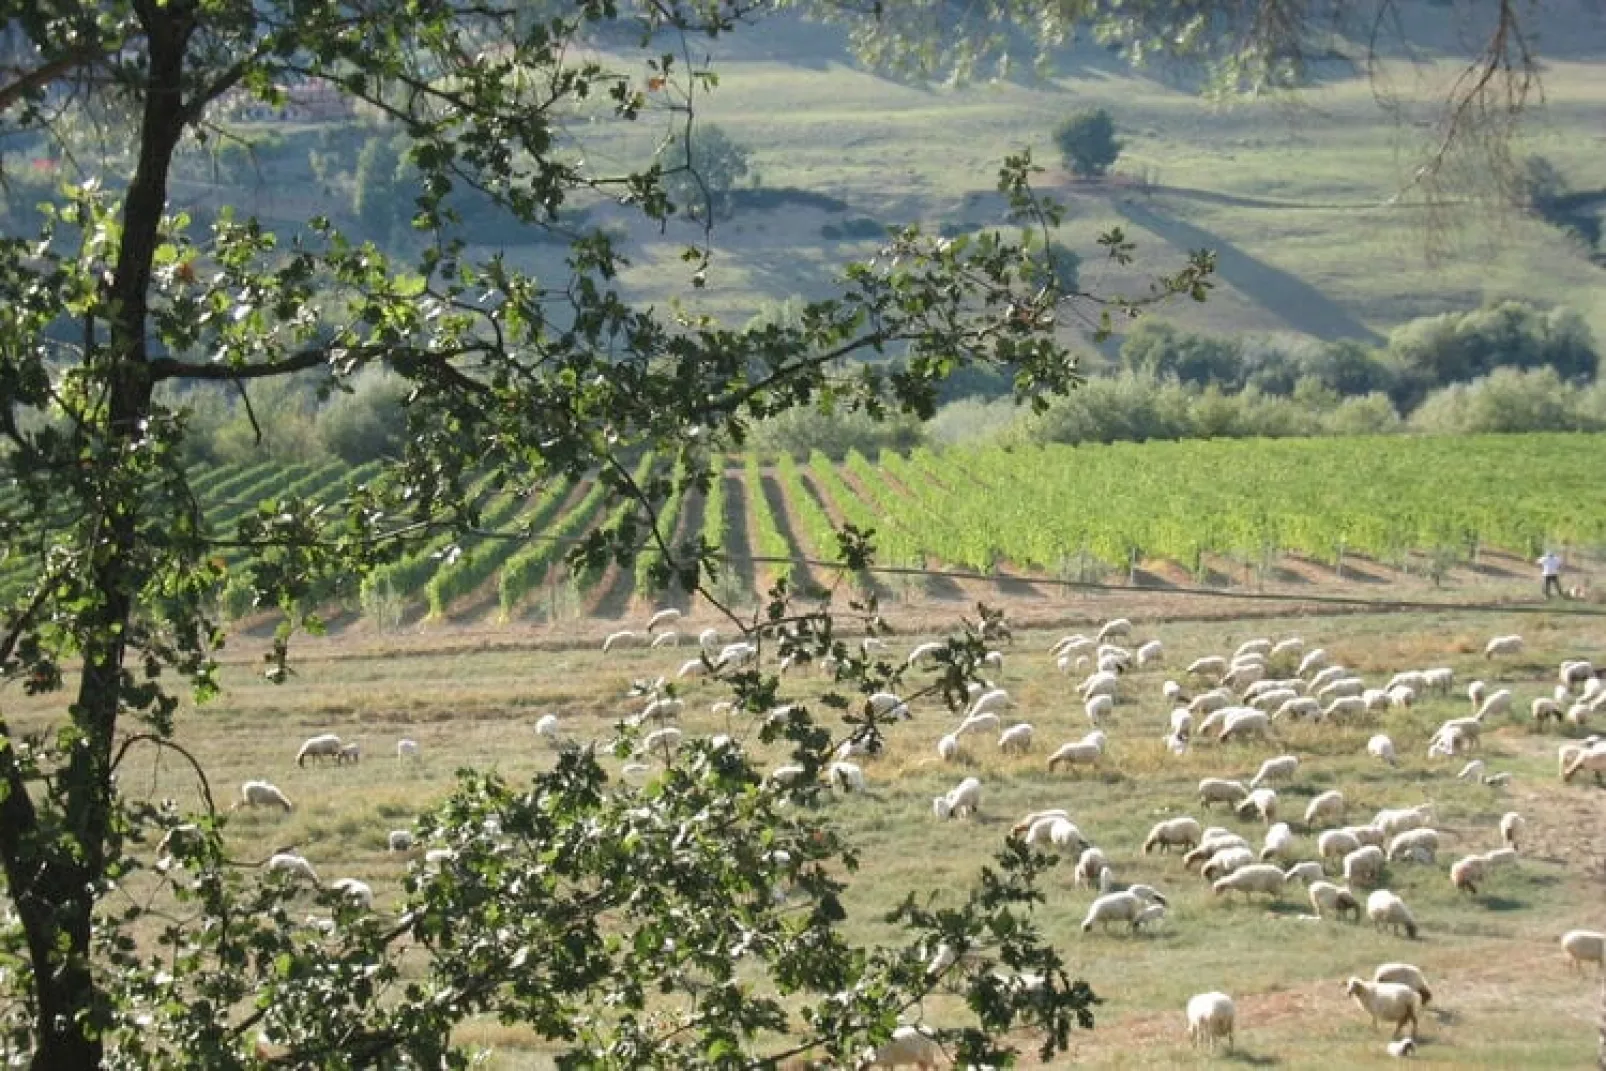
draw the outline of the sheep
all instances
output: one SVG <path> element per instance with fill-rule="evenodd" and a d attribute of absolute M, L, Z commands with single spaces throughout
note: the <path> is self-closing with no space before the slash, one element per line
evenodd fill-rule
<path fill-rule="evenodd" d="M 970 732 L 987 732 L 1002 731 L 1002 720 L 996 713 L 985 712 L 967 716 L 955 730 L 955 735 L 962 736 Z"/>
<path fill-rule="evenodd" d="M 974 777 L 967 777 L 946 795 L 933 798 L 933 809 L 936 816 L 941 819 L 972 816 L 980 809 L 981 781 Z"/>
<path fill-rule="evenodd" d="M 1064 818 L 1068 819 L 1068 812 L 1062 808 L 1054 808 L 1045 810 L 1030 812 L 1013 824 L 1009 832 L 1009 836 L 1021 836 L 1043 819 L 1054 817 Z"/>
<path fill-rule="evenodd" d="M 1088 847 L 1081 852 L 1073 873 L 1074 884 L 1081 886 L 1096 887 L 1103 872 L 1109 868 L 1108 859 L 1102 851 L 1095 847 Z"/>
<path fill-rule="evenodd" d="M 1489 694 L 1478 707 L 1474 715 L 1475 719 L 1480 722 L 1491 715 L 1509 713 L 1512 706 L 1512 694 L 1509 689 L 1501 688 Z"/>
<path fill-rule="evenodd" d="M 1397 1038 L 1408 1023 L 1413 1033 L 1418 1027 L 1418 1016 L 1420 997 L 1416 990 L 1407 985 L 1388 982 L 1367 982 L 1357 977 L 1351 977 L 1345 984 L 1345 991 L 1370 1015 L 1374 1030 L 1380 1021 L 1396 1024 L 1393 1037 Z"/>
<path fill-rule="evenodd" d="M 1523 647 L 1523 637 L 1514 634 L 1493 637 L 1485 644 L 1484 655 L 1486 659 L 1498 656 L 1507 656 L 1519 653 Z"/>
<path fill-rule="evenodd" d="M 1156 903 L 1144 907 L 1133 920 L 1132 924 L 1133 930 L 1139 930 L 1156 923 L 1163 921 L 1167 913 L 1167 906 Z"/>
<path fill-rule="evenodd" d="M 1574 930 L 1566 933 L 1560 939 L 1561 946 L 1568 959 L 1569 968 L 1575 970 L 1588 962 L 1594 962 L 1599 967 L 1606 967 L 1606 933 L 1583 930 Z"/>
<path fill-rule="evenodd" d="M 1182 688 L 1175 680 L 1168 679 L 1162 683 L 1161 694 L 1166 701 L 1174 704 L 1187 701 Z"/>
<path fill-rule="evenodd" d="M 1200 824 L 1192 817 L 1182 816 L 1157 823 L 1150 831 L 1143 845 L 1143 854 L 1149 854 L 1151 850 L 1157 848 L 1165 853 L 1173 845 L 1191 849 L 1202 840 L 1202 832 Z"/>
<path fill-rule="evenodd" d="M 1562 777 L 1563 783 L 1570 783 L 1579 772 L 1592 772 L 1597 783 L 1602 782 L 1602 774 L 1606 772 L 1606 743 L 1596 743 L 1573 758 L 1564 771 Z"/>
<path fill-rule="evenodd" d="M 845 794 L 866 792 L 866 780 L 862 768 L 857 764 L 838 760 L 829 764 L 825 771 L 827 779 L 833 787 Z"/>
<path fill-rule="evenodd" d="M 374 895 L 371 886 L 364 882 L 354 878 L 343 878 L 330 883 L 329 889 L 344 898 L 353 902 L 364 909 L 372 909 Z"/>
<path fill-rule="evenodd" d="M 1374 885 L 1381 877 L 1384 861 L 1384 854 L 1381 848 L 1374 845 L 1365 845 L 1343 856 L 1342 870 L 1346 883 L 1352 885 Z"/>
<path fill-rule="evenodd" d="M 1407 986 L 1417 992 L 1424 1008 L 1431 1002 L 1432 994 L 1426 982 L 1423 972 L 1413 964 L 1395 962 L 1382 964 L 1374 970 L 1372 981 L 1398 984 Z"/>
<path fill-rule="evenodd" d="M 653 639 L 650 644 L 650 648 L 655 650 L 660 648 L 678 646 L 680 639 L 680 635 L 678 631 L 671 630 L 660 634 Z"/>
<path fill-rule="evenodd" d="M 1431 820 L 1432 803 L 1426 803 L 1410 808 L 1388 809 L 1379 810 L 1374 818 L 1373 825 L 1382 830 L 1385 837 L 1389 837 L 1404 831 L 1421 827 Z"/>
<path fill-rule="evenodd" d="M 241 784 L 241 798 L 233 807 L 279 806 L 287 813 L 293 811 L 293 805 L 286 795 L 277 787 L 267 781 L 251 780 Z"/>
<path fill-rule="evenodd" d="M 397 741 L 396 750 L 398 762 L 410 760 L 417 761 L 421 760 L 421 749 L 418 742 L 410 738 L 402 738 Z"/>
<path fill-rule="evenodd" d="M 1170 734 L 1185 740 L 1192 735 L 1194 727 L 1194 721 L 1192 713 L 1184 707 L 1177 707 L 1172 710 L 1170 717 Z"/>
<path fill-rule="evenodd" d="M 1426 675 L 1423 671 L 1411 670 L 1405 670 L 1394 674 L 1384 688 L 1391 691 L 1397 687 L 1406 687 L 1418 692 L 1424 690 L 1427 685 Z"/>
<path fill-rule="evenodd" d="M 1342 919 L 1346 913 L 1350 913 L 1358 921 L 1361 906 L 1349 889 L 1329 882 L 1317 881 L 1310 883 L 1308 890 L 1308 898 L 1318 917 L 1324 919 L 1331 913 Z"/>
<path fill-rule="evenodd" d="M 1218 656 L 1207 656 L 1197 659 L 1189 664 L 1185 671 L 1190 676 L 1220 676 L 1228 670 L 1228 660 Z"/>
<path fill-rule="evenodd" d="M 1188 703 L 1188 709 L 1195 714 L 1205 714 L 1224 709 L 1230 705 L 1233 697 L 1231 692 L 1224 688 L 1215 688 L 1197 695 Z"/>
<path fill-rule="evenodd" d="M 1049 654 L 1054 657 L 1068 652 L 1075 653 L 1091 648 L 1095 645 L 1095 641 L 1088 638 L 1081 633 L 1064 635 L 1049 648 Z"/>
<path fill-rule="evenodd" d="M 1416 1051 L 1416 1043 L 1414 1038 L 1407 1037 L 1390 1041 L 1386 1046 L 1386 1052 L 1393 1057 L 1400 1058 L 1414 1056 Z"/>
<path fill-rule="evenodd" d="M 1520 813 L 1514 811 L 1505 813 L 1501 818 L 1499 824 L 1499 830 L 1504 846 L 1514 851 L 1519 848 L 1518 841 L 1525 827 L 1525 821 Z"/>
<path fill-rule="evenodd" d="M 1263 664 L 1256 662 L 1244 662 L 1233 665 L 1221 679 L 1223 684 L 1228 684 L 1240 690 L 1263 679 L 1266 674 L 1266 669 Z"/>
<path fill-rule="evenodd" d="M 1261 788 L 1251 791 L 1247 798 L 1236 806 L 1235 811 L 1242 818 L 1256 817 L 1268 826 L 1277 816 L 1277 795 L 1274 790 Z"/>
<path fill-rule="evenodd" d="M 887 1042 L 866 1054 L 868 1061 L 864 1066 L 868 1068 L 891 1068 L 912 1067 L 925 1071 L 942 1067 L 947 1058 L 940 1045 L 931 1035 L 918 1026 L 905 1025 L 895 1028 Z"/>
<path fill-rule="evenodd" d="M 1282 870 L 1274 865 L 1257 863 L 1240 867 L 1212 883 L 1212 892 L 1218 896 L 1231 891 L 1243 892 L 1246 897 L 1253 893 L 1265 893 L 1276 899 L 1281 892 L 1286 879 Z"/>
<path fill-rule="evenodd" d="M 448 848 L 434 848 L 426 851 L 423 859 L 425 867 L 437 869 L 456 860 L 457 854 L 455 850 Z"/>
<path fill-rule="evenodd" d="M 1208 809 L 1211 804 L 1219 802 L 1235 806 L 1249 796 L 1249 790 L 1242 782 L 1210 778 L 1199 781 L 1198 791 L 1201 806 Z"/>
<path fill-rule="evenodd" d="M 960 749 L 960 741 L 958 733 L 949 733 L 940 738 L 937 744 L 937 750 L 940 759 L 945 762 L 957 761 Z"/>
<path fill-rule="evenodd" d="M 1313 860 L 1305 860 L 1290 865 L 1284 872 L 1285 882 L 1300 881 L 1307 885 L 1325 879 L 1325 871 L 1321 863 Z"/>
<path fill-rule="evenodd" d="M 1318 854 L 1325 859 L 1341 858 L 1363 847 L 1357 837 L 1347 830 L 1336 829 L 1324 831 L 1318 838 Z"/>
<path fill-rule="evenodd" d="M 1279 822 L 1268 828 L 1260 854 L 1261 860 L 1282 859 L 1286 860 L 1294 845 L 1294 837 L 1291 829 L 1287 823 Z"/>
<path fill-rule="evenodd" d="M 1248 705 L 1269 713 L 1278 710 L 1291 701 L 1301 698 L 1299 694 L 1295 689 L 1288 687 L 1278 687 L 1265 689 L 1252 694 L 1246 693 Z"/>
<path fill-rule="evenodd" d="M 1435 667 L 1423 671 L 1423 675 L 1425 687 L 1447 694 L 1454 681 L 1454 670 L 1449 667 Z"/>
<path fill-rule="evenodd" d="M 1235 1005 L 1231 997 L 1219 992 L 1210 992 L 1196 995 L 1190 998 L 1186 1006 L 1187 1029 L 1191 1047 L 1203 1046 L 1209 1051 L 1213 1051 L 1218 1038 L 1225 1037 L 1229 1052 L 1233 1046 L 1235 1021 Z"/>
<path fill-rule="evenodd" d="M 1102 643 L 1114 637 L 1129 635 L 1133 624 L 1129 619 L 1122 617 L 1113 619 L 1105 623 L 1098 633 L 1096 638 L 1098 642 Z"/>
<path fill-rule="evenodd" d="M 1377 688 L 1370 688 L 1363 691 L 1360 696 L 1368 712 L 1380 711 L 1388 707 L 1389 701 L 1389 694 L 1385 689 Z"/>
<path fill-rule="evenodd" d="M 637 639 L 637 634 L 630 630 L 621 630 L 610 634 L 605 639 L 602 646 L 602 652 L 607 653 L 616 645 Z"/>
<path fill-rule="evenodd" d="M 709 650 L 720 645 L 721 637 L 717 628 L 710 627 L 702 630 L 698 636 L 698 646 L 705 651 Z"/>
<path fill-rule="evenodd" d="M 751 662 L 758 657 L 758 649 L 755 644 L 744 641 L 737 641 L 724 646 L 712 661 L 715 669 L 738 668 Z"/>
<path fill-rule="evenodd" d="M 1146 642 L 1138 647 L 1135 654 L 1137 667 L 1142 668 L 1150 664 L 1159 664 L 1163 659 L 1164 646 L 1162 642 L 1157 639 Z"/>
<path fill-rule="evenodd" d="M 337 765 L 349 764 L 354 765 L 359 763 L 361 754 L 360 744 L 356 742 L 342 744 L 335 756 L 335 761 Z"/>
<path fill-rule="evenodd" d="M 1342 793 L 1337 790 L 1329 790 L 1318 795 L 1311 799 L 1304 814 L 1304 823 L 1307 828 L 1314 828 L 1318 823 L 1325 822 L 1335 823 L 1343 820 L 1346 809 L 1346 802 Z"/>
<path fill-rule="evenodd" d="M 999 737 L 998 746 L 1000 751 L 1006 753 L 1023 753 L 1030 750 L 1033 739 L 1033 727 L 1027 723 L 1019 723 L 1004 730 Z"/>
<path fill-rule="evenodd" d="M 1367 903 L 1367 914 L 1376 928 L 1388 927 L 1390 931 L 1403 930 L 1408 939 L 1415 939 L 1418 934 L 1418 928 L 1413 916 L 1402 899 L 1387 889 L 1377 889 L 1369 895 Z"/>
<path fill-rule="evenodd" d="M 1327 719 L 1333 719 L 1358 716 L 1366 713 L 1367 707 L 1365 700 L 1357 696 L 1340 696 L 1331 700 L 1322 710 L 1322 718 Z"/>
<path fill-rule="evenodd" d="M 1084 704 L 1084 711 L 1090 724 L 1096 728 L 1101 725 L 1104 717 L 1114 711 L 1114 696 L 1107 694 L 1100 694 L 1087 699 Z"/>
<path fill-rule="evenodd" d="M 1416 690 L 1405 686 L 1397 686 L 1387 691 L 1388 706 L 1392 709 L 1408 709 L 1414 704 L 1417 694 Z"/>
<path fill-rule="evenodd" d="M 1313 676 L 1308 683 L 1308 690 L 1313 693 L 1335 681 L 1351 675 L 1349 670 L 1341 665 L 1332 665 L 1322 669 Z"/>
<path fill-rule="evenodd" d="M 1035 846 L 1047 842 L 1051 847 L 1065 851 L 1079 853 L 1090 845 L 1078 828 L 1063 815 L 1048 815 L 1039 819 L 1030 826 L 1023 839 L 1027 845 Z"/>
<path fill-rule="evenodd" d="M 922 643 L 912 648 L 906 658 L 906 666 L 913 667 L 917 663 L 934 657 L 946 649 L 946 643 L 933 641 Z"/>
<path fill-rule="evenodd" d="M 1296 671 L 1297 676 L 1303 677 L 1308 673 L 1319 669 L 1327 664 L 1327 655 L 1324 649 L 1315 648 L 1304 655 L 1298 664 Z"/>
<path fill-rule="evenodd" d="M 790 763 L 778 766 L 769 772 L 767 779 L 772 784 L 782 786 L 790 786 L 799 782 L 807 774 L 807 768 L 801 764 Z"/>
<path fill-rule="evenodd" d="M 277 852 L 269 857 L 265 865 L 268 872 L 283 872 L 309 881 L 314 885 L 319 885 L 319 879 L 313 867 L 304 857 L 293 852 Z"/>
<path fill-rule="evenodd" d="M 1449 874 L 1451 882 L 1456 889 L 1473 895 L 1477 895 L 1477 884 L 1486 879 L 1490 863 L 1485 856 L 1476 854 L 1463 857 L 1452 864 Z"/>
<path fill-rule="evenodd" d="M 647 633 L 651 634 L 661 625 L 666 625 L 678 621 L 682 615 L 680 610 L 673 608 L 665 608 L 652 614 L 646 627 Z"/>
<path fill-rule="evenodd" d="M 1268 654 L 1268 659 L 1275 660 L 1287 656 L 1298 654 L 1303 650 L 1303 640 L 1298 637 L 1286 637 L 1274 643 Z"/>
<path fill-rule="evenodd" d="M 1272 720 L 1277 720 L 1285 716 L 1315 718 L 1321 716 L 1322 710 L 1320 703 L 1316 699 L 1309 697 L 1297 697 L 1284 701 L 1272 715 Z"/>
<path fill-rule="evenodd" d="M 1060 764 L 1072 765 L 1096 763 L 1103 754 L 1106 738 L 1102 731 L 1094 730 L 1080 740 L 1063 744 L 1048 758 L 1048 770 L 1053 773 Z"/>
<path fill-rule="evenodd" d="M 1275 780 L 1285 780 L 1291 778 L 1299 767 L 1299 757 L 1292 755 L 1284 755 L 1265 760 L 1256 775 L 1249 783 L 1250 788 L 1258 788 L 1261 784 Z"/>
<path fill-rule="evenodd" d="M 1206 880 L 1214 881 L 1247 866 L 1255 865 L 1255 854 L 1247 847 L 1230 847 L 1216 852 L 1200 869 L 1200 876 Z"/>
<path fill-rule="evenodd" d="M 1323 701 L 1341 697 L 1359 697 L 1365 689 L 1365 682 L 1359 677 L 1341 677 L 1315 690 L 1315 696 L 1318 700 Z"/>
<path fill-rule="evenodd" d="M 1241 849 L 1248 853 L 1250 847 L 1249 842 L 1244 838 L 1235 834 L 1225 833 L 1214 833 L 1207 831 L 1198 847 L 1186 853 L 1183 857 L 1184 868 L 1191 870 L 1195 865 L 1206 863 L 1225 850 Z M 1252 853 L 1248 859 L 1253 859 Z"/>
<path fill-rule="evenodd" d="M 1531 717 L 1538 727 L 1543 729 L 1547 719 L 1554 719 L 1559 725 L 1563 718 L 1563 707 L 1558 701 L 1549 697 L 1538 697 L 1532 700 L 1530 707 Z"/>
<path fill-rule="evenodd" d="M 301 746 L 296 757 L 297 767 L 304 767 L 308 758 L 338 758 L 342 745 L 341 738 L 337 734 L 327 733 L 308 738 Z"/>
<path fill-rule="evenodd" d="M 387 838 L 387 850 L 391 852 L 405 852 L 411 850 L 414 845 L 414 837 L 410 830 L 401 829 L 389 831 Z"/>
<path fill-rule="evenodd" d="M 1130 890 L 1123 890 L 1099 896 L 1092 903 L 1081 925 L 1082 932 L 1091 932 L 1093 925 L 1098 922 L 1106 930 L 1110 922 L 1127 922 L 1131 931 L 1136 932 L 1138 925 L 1137 919 L 1148 904 L 1146 900 Z"/>
<path fill-rule="evenodd" d="M 1386 854 L 1387 859 L 1392 862 L 1407 861 L 1415 861 L 1425 863 L 1430 865 L 1434 863 L 1439 844 L 1439 833 L 1431 828 L 1418 827 L 1400 832 L 1390 840 Z"/>
<path fill-rule="evenodd" d="M 1233 709 L 1228 713 L 1217 736 L 1218 741 L 1224 743 L 1230 738 L 1242 738 L 1248 736 L 1256 736 L 1265 737 L 1269 731 L 1269 717 L 1265 712 L 1245 707 Z"/>
<path fill-rule="evenodd" d="M 994 688 L 985 692 L 976 698 L 967 713 L 967 717 L 972 717 L 986 713 L 1006 710 L 1015 706 L 1006 689 Z"/>
<path fill-rule="evenodd" d="M 656 729 L 643 737 L 637 751 L 637 756 L 661 751 L 666 758 L 677 750 L 683 738 L 681 729 L 671 727 Z"/>
<path fill-rule="evenodd" d="M 1367 753 L 1391 766 L 1398 766 L 1398 760 L 1394 745 L 1391 739 L 1386 734 L 1376 734 L 1370 738 L 1367 744 Z"/>
<path fill-rule="evenodd" d="M 1119 678 L 1117 673 L 1106 670 L 1099 670 L 1089 676 L 1078 686 L 1077 691 L 1085 701 L 1100 695 L 1109 695 L 1113 697 L 1116 690 Z"/>
<path fill-rule="evenodd" d="M 1518 855 L 1517 850 L 1513 848 L 1503 848 L 1499 849 L 1493 849 L 1483 854 L 1483 858 L 1491 869 L 1500 866 L 1515 865 Z"/>

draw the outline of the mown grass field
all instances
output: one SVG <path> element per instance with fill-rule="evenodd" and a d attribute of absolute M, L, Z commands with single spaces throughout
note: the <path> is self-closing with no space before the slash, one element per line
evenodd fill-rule
<path fill-rule="evenodd" d="M 1560 657 L 1602 657 L 1606 619 L 1557 615 L 1375 615 L 1202 622 L 1140 622 L 1134 636 L 1164 640 L 1167 664 L 1124 679 L 1106 761 L 1094 773 L 1048 775 L 1042 763 L 1049 749 L 1086 731 L 1085 718 L 1045 651 L 1062 629 L 1018 635 L 999 676 L 1038 735 L 1030 756 L 1001 757 L 990 739 L 970 738 L 963 768 L 939 763 L 932 745 L 955 720 L 928 701 L 893 734 L 887 754 L 865 762 L 871 793 L 829 804 L 822 815 L 847 827 L 865 860 L 850 900 L 852 935 L 868 941 L 883 935 L 879 914 L 909 890 L 955 898 L 1020 813 L 1058 805 L 1111 857 L 1120 878 L 1153 883 L 1172 896 L 1172 916 L 1158 932 L 1135 937 L 1077 931 L 1091 894 L 1072 886 L 1068 861 L 1051 880 L 1041 916 L 1072 967 L 1104 1000 L 1094 1032 L 1077 1037 L 1075 1060 L 1096 1067 L 1192 1066 L 1215 1062 L 1188 1052 L 1181 1007 L 1191 993 L 1220 988 L 1238 998 L 1240 1053 L 1220 1062 L 1318 1068 L 1383 1065 L 1383 1040 L 1339 991 L 1343 978 L 1389 960 L 1414 961 L 1427 971 L 1436 996 L 1422 1025 L 1420 1061 L 1433 1066 L 1580 1067 L 1592 1060 L 1598 980 L 1568 974 L 1555 941 L 1565 929 L 1606 926 L 1606 790 L 1557 782 L 1554 733 L 1540 736 L 1517 717 L 1487 733 L 1482 755 L 1491 769 L 1514 775 L 1505 790 L 1455 780 L 1460 763 L 1428 762 L 1425 740 L 1441 719 L 1465 711 L 1464 683 L 1475 674 L 1514 689 L 1518 712 L 1550 689 Z M 179 739 L 204 763 L 216 792 L 227 799 L 245 778 L 267 777 L 298 803 L 294 815 L 241 812 L 227 827 L 237 858 L 254 859 L 293 844 L 329 879 L 354 875 L 374 884 L 380 912 L 394 912 L 406 859 L 384 851 L 386 834 L 446 793 L 458 766 L 490 767 L 517 781 L 552 761 L 531 728 L 541 712 L 557 711 L 570 737 L 601 740 L 633 705 L 623 697 L 630 678 L 673 671 L 686 651 L 626 649 L 604 657 L 595 643 L 534 649 L 513 643 L 447 648 L 430 639 L 384 650 L 328 641 L 301 644 L 295 677 L 280 688 L 259 679 L 255 638 L 233 641 L 222 700 L 182 716 Z M 1192 792 L 1200 776 L 1250 777 L 1263 759 L 1286 751 L 1302 756 L 1300 775 L 1281 792 L 1284 813 L 1296 823 L 1309 796 L 1332 787 L 1344 791 L 1355 822 L 1381 808 L 1433 800 L 1448 841 L 1437 866 L 1391 865 L 1384 881 L 1413 907 L 1424 933 L 1414 942 L 1344 923 L 1308 921 L 1302 889 L 1290 889 L 1276 904 L 1220 902 L 1172 856 L 1141 856 L 1137 847 L 1155 819 L 1199 811 Z M 1458 684 L 1453 695 L 1345 727 L 1280 726 L 1275 743 L 1198 748 L 1176 759 L 1159 742 L 1167 710 L 1158 686 L 1199 654 L 1229 652 L 1245 637 L 1299 635 L 1378 684 L 1398 668 L 1454 665 Z M 1445 873 L 1454 857 L 1498 845 L 1495 823 L 1510 808 L 1529 819 L 1523 861 L 1471 898 L 1453 891 Z M 546 1067 L 541 1045 L 514 1027 L 474 1022 L 460 1040 L 493 1049 L 491 1067 Z M 193 799 L 192 785 L 178 765 L 136 752 L 121 777 L 130 794 Z M 357 768 L 297 769 L 293 754 L 302 737 L 327 730 L 362 743 L 365 759 Z M 981 817 L 945 825 L 932 818 L 929 801 L 969 772 L 985 783 Z M 724 720 L 706 714 L 718 685 L 702 682 L 687 689 L 687 730 L 725 731 Z M 1485 637 L 1510 630 L 1528 638 L 1524 654 L 1492 666 L 1480 654 Z M 1365 739 L 1376 730 L 1391 733 L 1403 758 L 1390 770 L 1363 755 Z M 7 714 L 20 729 L 44 727 L 47 709 L 17 696 Z M 786 697 L 806 699 L 822 690 L 822 680 L 807 673 L 786 678 Z M 393 746 L 402 735 L 421 741 L 424 759 L 417 767 L 398 764 Z M 934 997 L 924 1007 L 926 1020 L 940 1024 L 955 1012 L 948 997 Z M 1258 841 L 1259 826 L 1219 816 L 1206 821 L 1232 826 Z M 897 636 L 894 657 L 921 637 Z"/>

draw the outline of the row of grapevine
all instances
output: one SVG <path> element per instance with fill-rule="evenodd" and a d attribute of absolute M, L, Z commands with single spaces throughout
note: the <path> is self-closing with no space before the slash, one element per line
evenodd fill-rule
<path fill-rule="evenodd" d="M 681 519 L 681 512 L 685 497 L 686 464 L 682 460 L 677 462 L 672 472 L 670 493 L 657 510 L 657 521 L 663 541 L 672 547 Z M 636 559 L 634 571 L 635 589 L 638 596 L 646 598 L 655 594 L 658 589 L 652 574 L 665 560 L 664 552 L 657 539 L 649 535 L 646 545 Z"/>
<path fill-rule="evenodd" d="M 431 617 L 440 618 L 455 600 L 472 592 L 492 577 L 519 548 L 521 543 L 511 538 L 480 538 L 468 549 L 436 571 L 424 587 Z M 527 509 L 524 500 L 510 496 L 485 513 L 483 523 L 488 528 L 528 527 L 532 532 L 540 532 L 548 525 L 557 509 L 568 496 L 573 485 L 566 481 L 549 486 Z"/>
<path fill-rule="evenodd" d="M 561 559 L 571 541 L 583 535 L 607 498 L 607 487 L 599 480 L 594 480 L 586 495 L 547 531 L 513 555 L 505 562 L 498 577 L 498 600 L 502 616 L 508 617 L 531 591 L 539 586 L 553 563 Z"/>
<path fill-rule="evenodd" d="M 451 531 L 444 531 L 399 559 L 373 569 L 363 581 L 361 592 L 364 605 L 369 605 L 373 599 L 382 595 L 408 596 L 420 589 L 440 566 L 442 556 L 456 543 L 458 535 Z M 468 489 L 467 496 L 470 501 L 477 501 L 489 491 L 492 475 L 487 473 Z"/>
<path fill-rule="evenodd" d="M 839 466 L 821 451 L 814 451 L 809 460 L 810 475 L 818 488 L 830 499 L 846 522 L 864 531 L 874 531 L 872 545 L 876 548 L 878 564 L 918 568 L 924 562 L 919 543 L 910 530 L 892 516 L 878 512 L 864 502 L 843 477 Z"/>
<path fill-rule="evenodd" d="M 776 481 L 787 503 L 794 526 L 794 534 L 803 546 L 804 554 L 822 560 L 836 560 L 839 551 L 835 524 L 805 482 L 799 464 L 788 454 L 783 454 L 776 462 Z"/>
<path fill-rule="evenodd" d="M 783 534 L 763 488 L 762 474 L 757 455 L 748 454 L 744 463 L 744 497 L 750 530 L 753 534 L 753 556 L 772 559 L 768 569 L 774 578 L 790 577 L 792 573 L 792 548 Z"/>
<path fill-rule="evenodd" d="M 629 498 L 618 503 L 602 522 L 603 529 L 614 529 L 637 509 L 637 503 Z M 656 461 L 655 453 L 648 451 L 641 458 L 632 474 L 632 479 L 637 487 L 643 487 L 651 478 Z M 582 594 L 590 590 L 601 580 L 605 570 L 597 569 L 584 572 L 578 577 L 578 588 Z"/>

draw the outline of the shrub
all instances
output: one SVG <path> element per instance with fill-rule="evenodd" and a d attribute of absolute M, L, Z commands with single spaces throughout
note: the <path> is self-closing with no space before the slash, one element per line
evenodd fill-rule
<path fill-rule="evenodd" d="M 1092 177 L 1104 174 L 1117 158 L 1123 146 L 1115 136 L 1115 124 L 1109 112 L 1103 108 L 1094 110 L 1082 110 L 1068 117 L 1055 131 L 1054 140 L 1068 168 L 1078 177 Z"/>
<path fill-rule="evenodd" d="M 327 453 L 355 465 L 399 453 L 401 434 L 405 429 L 405 413 L 401 404 L 406 390 L 403 380 L 393 374 L 376 370 L 365 370 L 350 380 L 348 393 L 337 394 L 324 405 L 317 418 L 317 438 Z"/>
<path fill-rule="evenodd" d="M 755 424 L 749 438 L 750 445 L 760 453 L 787 454 L 804 460 L 817 449 L 835 459 L 840 459 L 853 450 L 873 456 L 885 449 L 903 452 L 923 444 L 922 425 L 911 416 L 889 415 L 885 421 L 876 421 L 862 411 L 835 410 L 828 412 L 806 407 L 798 407 Z"/>
<path fill-rule="evenodd" d="M 686 136 L 676 136 L 669 141 L 662 152 L 663 186 L 671 201 L 693 219 L 704 219 L 711 213 L 714 218 L 729 216 L 734 207 L 733 191 L 750 175 L 751 150 L 735 141 L 718 125 L 700 123 L 691 129 L 688 142 Z"/>

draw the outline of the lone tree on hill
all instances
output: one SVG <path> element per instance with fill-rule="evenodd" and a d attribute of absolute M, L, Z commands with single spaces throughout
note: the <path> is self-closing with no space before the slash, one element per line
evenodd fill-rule
<path fill-rule="evenodd" d="M 1054 140 L 1066 165 L 1076 176 L 1084 178 L 1102 176 L 1117 159 L 1123 147 L 1115 135 L 1115 122 L 1107 110 L 1101 108 L 1094 110 L 1082 110 L 1068 117 L 1055 131 Z"/>

